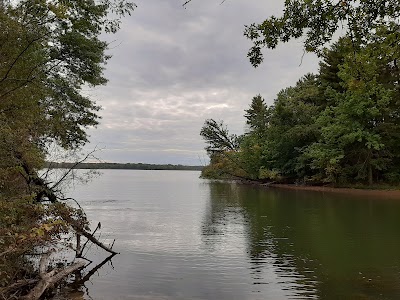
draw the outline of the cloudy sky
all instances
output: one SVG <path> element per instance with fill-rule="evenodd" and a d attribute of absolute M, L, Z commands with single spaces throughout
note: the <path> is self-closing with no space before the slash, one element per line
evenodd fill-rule
<path fill-rule="evenodd" d="M 241 134 L 244 130 L 244 111 L 248 107 L 253 96 L 260 94 L 271 104 L 279 90 L 294 84 L 303 75 L 309 72 L 316 72 L 318 67 L 317 58 L 311 54 L 303 55 L 301 40 L 291 42 L 271 51 L 265 51 L 265 62 L 255 70 L 245 56 L 252 43 L 243 36 L 244 25 L 262 21 L 268 16 L 281 14 L 284 0 L 227 0 L 221 5 L 219 0 L 193 0 L 185 8 L 181 7 L 184 0 L 136 0 L 138 7 L 131 16 L 124 19 L 120 33 L 105 38 L 110 42 L 110 53 L 113 57 L 107 65 L 105 73 L 109 81 L 108 85 L 90 91 L 90 95 L 103 107 L 101 124 L 95 129 L 89 131 L 91 142 L 86 149 L 97 147 L 103 149 L 96 155 L 106 162 L 135 162 L 185 164 L 197 165 L 206 163 L 205 144 L 198 134 L 206 118 L 224 120 L 232 133 Z"/>

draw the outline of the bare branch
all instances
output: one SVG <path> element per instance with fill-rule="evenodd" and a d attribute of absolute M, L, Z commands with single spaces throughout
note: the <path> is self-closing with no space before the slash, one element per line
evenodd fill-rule
<path fill-rule="evenodd" d="M 119 253 L 115 251 L 105 245 L 98 240 L 91 234 L 77 227 L 72 224 L 72 226 L 77 233 L 82 235 L 95 244 L 106 251 L 113 254 L 117 254 Z"/>
<path fill-rule="evenodd" d="M 89 240 L 88 238 L 87 240 L 84 244 L 80 249 L 79 252 L 77 248 L 77 252 L 76 257 L 81 257 L 84 249 L 85 249 L 86 246 Z M 99 222 L 96 228 L 91 235 L 91 236 L 95 236 L 94 235 L 99 228 L 101 227 L 101 223 Z M 112 249 L 112 246 L 109 248 Z M 77 233 L 78 235 L 80 234 L 78 233 Z"/>
<path fill-rule="evenodd" d="M 78 161 L 69 169 L 68 170 L 54 185 L 49 188 L 52 189 L 52 190 L 58 186 L 75 168 L 80 164 L 88 159 L 93 153 L 97 151 L 96 147 L 95 149 L 90 152 L 82 159 Z"/>

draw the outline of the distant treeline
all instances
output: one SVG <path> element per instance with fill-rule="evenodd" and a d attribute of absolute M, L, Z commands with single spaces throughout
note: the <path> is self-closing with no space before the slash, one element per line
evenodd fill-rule
<path fill-rule="evenodd" d="M 134 163 L 124 163 L 126 164 L 120 163 L 78 163 L 80 164 L 65 162 L 60 163 L 54 162 L 47 162 L 46 165 L 47 168 L 64 168 L 87 169 L 118 169 L 141 170 L 193 170 L 200 171 L 204 168 L 201 166 L 189 166 L 183 165 L 161 164 L 156 164 Z"/>

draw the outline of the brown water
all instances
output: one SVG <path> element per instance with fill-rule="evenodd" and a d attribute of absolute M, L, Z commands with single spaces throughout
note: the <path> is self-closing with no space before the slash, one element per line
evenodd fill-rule
<path fill-rule="evenodd" d="M 102 226 L 100 239 L 107 244 L 116 238 L 114 249 L 120 252 L 95 273 L 76 294 L 85 299 L 277 299 L 400 299 L 400 201 L 300 191 L 279 190 L 199 179 L 199 172 L 183 171 L 152 171 L 104 170 L 102 176 L 85 186 L 79 186 L 70 194 L 78 199 L 95 225 L 99 220 Z M 87 252 L 88 257 L 98 263 L 108 256 L 93 246 Z"/>

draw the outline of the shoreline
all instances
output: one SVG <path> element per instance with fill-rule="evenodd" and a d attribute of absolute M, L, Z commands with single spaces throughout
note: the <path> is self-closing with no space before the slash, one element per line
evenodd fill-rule
<path fill-rule="evenodd" d="M 341 188 L 318 186 L 304 186 L 292 184 L 284 184 L 273 183 L 266 185 L 261 186 L 266 186 L 271 188 L 284 189 L 303 191 L 310 191 L 327 193 L 348 194 L 348 195 L 363 196 L 381 198 L 392 199 L 396 199 L 400 200 L 400 190 L 378 190 L 368 189 L 346 188 Z"/>

